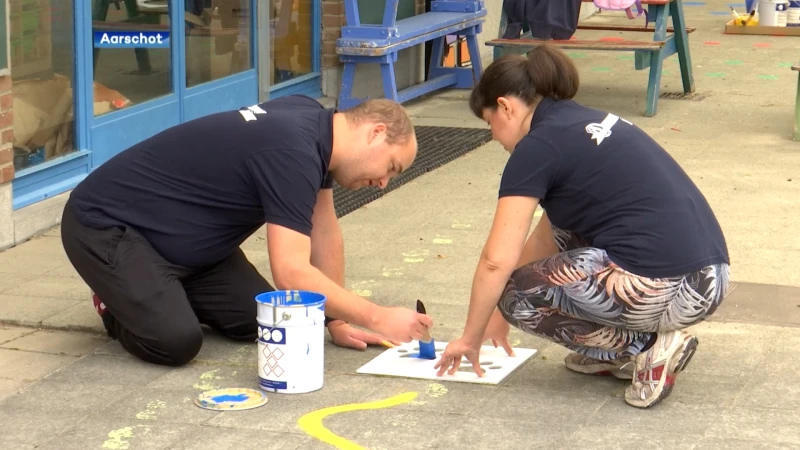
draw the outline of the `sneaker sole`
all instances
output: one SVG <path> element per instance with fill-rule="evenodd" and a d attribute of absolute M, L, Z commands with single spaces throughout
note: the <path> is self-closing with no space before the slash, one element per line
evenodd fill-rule
<path fill-rule="evenodd" d="M 626 397 L 626 402 L 632 406 L 643 409 L 651 407 L 659 403 L 670 395 L 677 375 L 683 371 L 687 367 L 693 356 L 699 343 L 698 339 L 694 336 L 690 336 L 684 340 L 682 348 L 675 353 L 670 359 L 670 363 L 666 367 L 662 377 L 664 377 L 664 384 L 658 396 L 649 403 L 644 403 L 639 400 L 635 400 L 629 401 Z M 668 378 L 672 378 L 671 382 Z"/>

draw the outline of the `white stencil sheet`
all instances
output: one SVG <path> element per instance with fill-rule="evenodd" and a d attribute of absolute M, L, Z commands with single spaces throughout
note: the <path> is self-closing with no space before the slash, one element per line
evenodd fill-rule
<path fill-rule="evenodd" d="M 464 357 L 458 371 L 450 376 L 446 371 L 441 377 L 437 377 L 434 367 L 444 351 L 445 343 L 436 343 L 436 352 L 437 358 L 433 360 L 404 356 L 418 353 L 418 342 L 404 344 L 385 351 L 357 370 L 357 373 L 434 380 L 496 385 L 500 383 L 524 363 L 537 353 L 537 349 L 514 348 L 515 357 L 509 357 L 502 347 L 483 346 L 481 350 L 480 363 L 484 370 L 484 376 L 479 378 L 469 362 Z"/>

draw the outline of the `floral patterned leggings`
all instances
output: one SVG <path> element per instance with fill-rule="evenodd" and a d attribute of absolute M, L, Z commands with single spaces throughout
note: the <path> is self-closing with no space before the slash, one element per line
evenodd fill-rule
<path fill-rule="evenodd" d="M 590 247 L 577 236 L 569 232 L 552 227 L 557 245 L 561 253 L 520 267 L 510 277 L 498 306 L 502 314 L 511 325 L 525 332 L 549 339 L 583 355 L 600 360 L 611 360 L 639 354 L 655 332 L 683 329 L 699 322 L 714 312 L 729 291 L 729 266 L 723 263 L 706 267 L 678 277 L 653 279 L 638 276 L 622 269 L 611 261 L 604 250 Z"/>

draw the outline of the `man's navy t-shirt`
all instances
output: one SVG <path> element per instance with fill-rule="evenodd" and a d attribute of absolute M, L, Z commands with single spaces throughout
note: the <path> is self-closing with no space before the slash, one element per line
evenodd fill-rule
<path fill-rule="evenodd" d="M 531 196 L 541 199 L 541 204 L 553 226 L 578 234 L 593 247 L 605 250 L 612 261 L 622 268 L 637 275 L 654 278 L 679 276 L 712 264 L 729 263 L 727 246 L 719 224 L 705 198 L 693 182 L 672 157 L 656 142 L 636 126 L 617 116 L 582 106 L 570 100 L 555 101 L 546 98 L 536 107 L 529 134 L 518 144 L 507 162 L 500 185 L 499 196 Z"/>
<path fill-rule="evenodd" d="M 307 235 L 311 233 L 311 219 L 318 192 L 333 185 L 328 173 L 333 141 L 333 109 L 326 109 L 310 97 L 290 96 L 263 103 L 253 107 L 209 115 L 168 129 L 120 153 L 91 173 L 70 195 L 78 220 L 86 226 L 101 229 L 120 225 L 134 227 L 168 262 L 189 268 L 202 268 L 218 263 L 231 254 L 241 243 L 266 222 L 283 226 Z"/>

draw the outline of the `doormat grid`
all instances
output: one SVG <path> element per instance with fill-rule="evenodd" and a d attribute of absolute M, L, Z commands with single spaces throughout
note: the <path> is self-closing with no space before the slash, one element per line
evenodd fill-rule
<path fill-rule="evenodd" d="M 418 151 L 417 156 L 412 166 L 399 176 L 394 178 L 384 190 L 368 187 L 353 191 L 347 190 L 334 183 L 334 200 L 337 217 L 341 217 L 350 213 L 400 187 L 412 180 L 460 157 L 490 141 L 491 137 L 490 131 L 485 129 L 427 126 L 415 126 L 418 145 Z"/>

